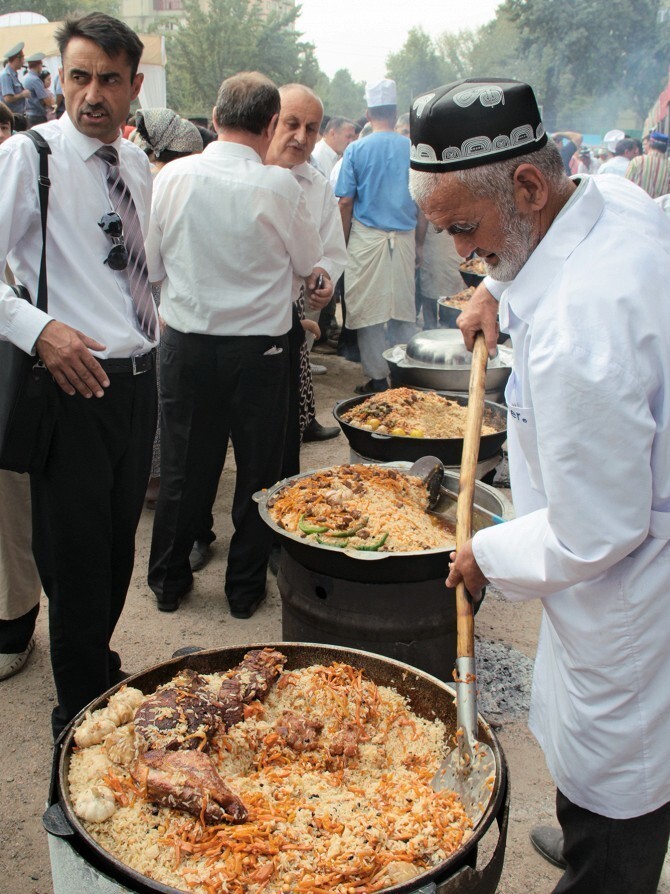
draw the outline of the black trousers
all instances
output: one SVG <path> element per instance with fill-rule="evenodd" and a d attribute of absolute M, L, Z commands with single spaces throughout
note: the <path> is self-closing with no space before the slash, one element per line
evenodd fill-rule
<path fill-rule="evenodd" d="M 156 394 L 155 371 L 140 374 L 112 373 L 104 397 L 87 399 L 59 392 L 59 415 L 45 471 L 31 476 L 33 527 L 33 550 L 42 585 L 48 598 L 51 659 L 58 701 L 51 718 L 55 737 L 87 703 L 113 685 L 120 666 L 119 656 L 110 650 L 110 641 L 123 608 L 134 564 L 135 536 L 149 473 L 156 418 Z"/>
<path fill-rule="evenodd" d="M 206 528 L 224 464 L 228 442 L 232 439 L 237 470 L 232 512 L 234 532 L 229 549 L 224 591 L 232 608 L 245 608 L 264 593 L 272 533 L 261 519 L 252 494 L 275 483 L 280 477 L 288 404 L 289 349 L 287 336 L 216 336 L 181 333 L 167 326 L 161 344 L 161 483 L 154 524 L 148 580 L 159 601 L 181 595 L 192 584 L 189 556 L 193 543 Z"/>
<path fill-rule="evenodd" d="M 630 819 L 618 820 L 600 816 L 574 804 L 558 790 L 555 810 L 564 834 L 564 857 L 567 863 L 567 869 L 554 890 L 554 894 L 656 894 L 668 844 L 670 829 L 670 803 L 650 813 Z"/>

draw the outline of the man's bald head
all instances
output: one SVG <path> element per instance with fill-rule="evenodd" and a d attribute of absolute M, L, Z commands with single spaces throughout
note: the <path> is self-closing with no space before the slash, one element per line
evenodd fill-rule
<path fill-rule="evenodd" d="M 309 88 L 299 84 L 290 84 L 280 87 L 281 106 L 277 128 L 265 162 L 288 168 L 293 167 L 309 160 L 317 140 L 323 114 L 323 105 L 319 97 Z"/>

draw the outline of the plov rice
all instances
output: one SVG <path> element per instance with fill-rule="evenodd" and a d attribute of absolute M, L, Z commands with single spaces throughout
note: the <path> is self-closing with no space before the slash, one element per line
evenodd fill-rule
<path fill-rule="evenodd" d="M 250 813 L 247 823 L 207 825 L 185 813 L 146 802 L 125 765 L 113 763 L 103 742 L 73 751 L 68 782 L 73 801 L 94 785 L 112 791 L 117 802 L 115 813 L 101 822 L 82 821 L 87 831 L 107 851 L 127 866 L 161 883 L 199 894 L 278 894 L 282 892 L 369 894 L 410 878 L 441 863 L 468 839 L 471 825 L 455 793 L 433 791 L 430 782 L 447 748 L 445 724 L 417 717 L 394 689 L 376 686 L 361 671 L 342 663 L 283 672 L 265 701 L 248 704 L 244 720 L 210 742 L 209 754 L 226 784 L 241 798 Z M 314 735 L 300 740 L 291 731 L 297 717 Z M 219 690 L 225 674 L 202 675 L 214 693 Z"/>

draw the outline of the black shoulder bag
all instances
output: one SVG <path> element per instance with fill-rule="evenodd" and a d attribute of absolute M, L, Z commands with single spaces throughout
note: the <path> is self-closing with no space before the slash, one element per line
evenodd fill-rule
<path fill-rule="evenodd" d="M 38 472 L 43 469 L 49 452 L 57 415 L 58 403 L 57 385 L 39 357 L 30 355 L 8 341 L 0 341 L 0 462 L 0 468 L 18 472 Z M 47 312 L 46 231 L 49 187 L 48 166 L 49 145 L 40 134 L 30 129 L 23 134 L 32 140 L 39 154 L 40 163 L 38 179 L 42 235 L 42 250 L 37 301 L 37 308 Z M 30 301 L 30 296 L 25 286 L 17 285 L 11 287 L 19 298 Z"/>

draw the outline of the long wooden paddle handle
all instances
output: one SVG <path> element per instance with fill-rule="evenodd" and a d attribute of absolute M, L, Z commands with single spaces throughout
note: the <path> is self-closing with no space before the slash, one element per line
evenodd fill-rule
<path fill-rule="evenodd" d="M 476 472 L 484 411 L 485 382 L 488 353 L 483 334 L 479 333 L 475 340 L 469 384 L 469 393 L 462 454 L 457 509 L 456 544 L 457 552 L 472 537 L 472 520 Z M 464 584 L 460 583 L 456 588 L 457 628 L 457 657 L 474 657 L 474 616 L 472 604 L 467 595 Z"/>

